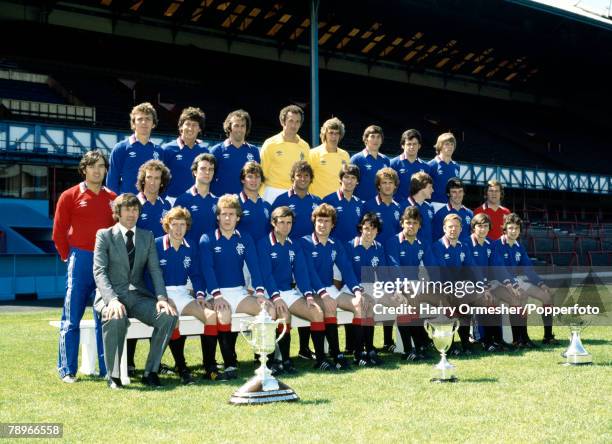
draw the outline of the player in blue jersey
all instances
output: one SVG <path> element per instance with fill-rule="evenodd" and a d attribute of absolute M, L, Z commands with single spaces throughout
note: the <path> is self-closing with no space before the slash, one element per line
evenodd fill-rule
<path fill-rule="evenodd" d="M 294 163 L 291 169 L 289 176 L 293 186 L 286 192 L 277 196 L 272 205 L 273 210 L 281 206 L 287 206 L 292 209 L 295 214 L 293 225 L 290 236 L 293 241 L 298 241 L 302 237 L 313 232 L 313 224 L 311 218 L 312 211 L 321 203 L 321 199 L 308 191 L 314 177 L 313 169 L 307 161 L 302 160 Z M 306 327 L 300 327 L 298 330 L 300 341 L 300 350 L 298 354 L 301 358 L 308 359 L 314 359 L 314 354 L 309 348 L 310 330 Z"/>
<path fill-rule="evenodd" d="M 455 177 L 448 180 L 446 187 L 446 193 L 448 197 L 448 202 L 436 212 L 432 221 L 432 227 L 433 239 L 436 240 L 443 236 L 443 223 L 444 219 L 447 215 L 452 213 L 460 216 L 462 223 L 460 241 L 467 244 L 470 238 L 471 230 L 471 221 L 473 217 L 473 211 L 463 205 L 463 200 L 465 193 L 463 182 L 459 178 Z"/>
<path fill-rule="evenodd" d="M 163 160 L 163 151 L 161 147 L 151 142 L 150 138 L 152 130 L 158 123 L 156 111 L 150 103 L 146 102 L 138 105 L 133 108 L 130 115 L 131 128 L 134 132 L 129 138 L 116 144 L 110 155 L 110 161 L 106 183 L 107 187 L 119 195 L 128 192 L 136 194 L 136 180 L 139 167 L 149 159 Z"/>
<path fill-rule="evenodd" d="M 434 240 L 432 230 L 432 226 L 434 214 L 434 210 L 432 205 L 426 201 L 431 197 L 433 190 L 433 182 L 431 177 L 427 173 L 419 172 L 413 175 L 411 179 L 411 184 L 410 195 L 404 203 L 405 207 L 415 206 L 419 210 L 421 217 L 421 222 L 418 234 L 418 238 L 425 246 L 430 246 Z"/>
<path fill-rule="evenodd" d="M 471 235 L 467 243 L 468 243 L 474 264 L 483 270 L 482 274 L 488 281 L 488 287 L 493 297 L 492 305 L 496 305 L 503 301 L 507 303 L 511 306 L 517 306 L 519 299 L 519 292 L 513 288 L 511 282 L 503 284 L 496 280 L 491 268 L 494 265 L 493 260 L 493 246 L 491 241 L 487 238 L 491 225 L 491 221 L 488 215 L 484 213 L 479 213 L 472 218 L 471 225 Z M 479 317 L 479 325 L 483 327 L 480 329 L 482 333 L 481 340 L 484 350 L 488 352 L 501 351 L 505 351 L 512 348 L 511 344 L 507 344 L 503 339 L 501 327 L 501 315 L 490 315 Z"/>
<path fill-rule="evenodd" d="M 282 364 L 275 369 L 289 373 L 295 373 L 295 368 L 290 358 L 290 313 L 301 318 L 310 321 L 310 328 L 316 352 L 319 356 L 324 356 L 324 350 L 325 328 L 323 311 L 314 301 L 312 288 L 307 270 L 307 267 L 300 243 L 292 241 L 289 236 L 293 223 L 294 213 L 288 206 L 277 207 L 272 213 L 271 222 L 273 229 L 267 236 L 258 242 L 258 251 L 261 271 L 267 294 L 275 304 L 277 317 L 286 319 L 288 332 L 279 343 L 279 348 L 282 358 Z M 327 368 L 332 368 L 330 363 Z"/>
<path fill-rule="evenodd" d="M 208 293 L 213 297 L 213 305 L 218 317 L 218 329 L 219 341 L 225 367 L 225 376 L 229 379 L 235 379 L 237 375 L 237 361 L 235 351 L 237 333 L 231 331 L 231 314 L 235 312 L 256 315 L 261 311 L 261 304 L 264 304 L 272 318 L 276 318 L 276 308 L 264 295 L 264 287 L 259 268 L 256 247 L 250 235 L 238 231 L 236 227 L 242 214 L 242 210 L 237 196 L 226 194 L 219 198 L 216 210 L 218 228 L 202 236 L 199 243 L 200 261 Z M 256 296 L 249 295 L 245 283 L 243 268 L 246 263 Z"/>
<path fill-rule="evenodd" d="M 398 202 L 403 201 L 409 197 L 410 193 L 410 182 L 413 174 L 419 172 L 424 172 L 429 173 L 430 169 L 429 165 L 418 157 L 418 153 L 422 145 L 422 138 L 420 132 L 415 129 L 410 129 L 403 132 L 401 136 L 400 144 L 403 150 L 402 154 L 394 158 L 390 161 L 390 165 L 397 173 L 399 177 L 399 184 L 394 197 Z"/>
<path fill-rule="evenodd" d="M 270 222 L 271 205 L 260 197 L 259 192 L 261 184 L 264 180 L 263 170 L 259 163 L 252 161 L 248 161 L 243 167 L 240 172 L 240 181 L 243 186 L 239 194 L 239 197 L 242 209 L 242 216 L 238 225 L 238 229 L 242 232 L 250 234 L 253 239 L 256 243 L 262 238 L 267 236 L 270 230 Z"/>
<path fill-rule="evenodd" d="M 162 227 L 162 219 L 165 214 L 171 207 L 170 203 L 161 197 L 171 179 L 170 171 L 162 161 L 156 160 L 149 160 L 139 168 L 137 178 L 137 188 L 139 192 L 137 196 L 142 206 L 141 212 L 138 220 L 136 226 L 153 232 L 154 237 L 159 237 L 163 235 L 164 231 Z"/>
<path fill-rule="evenodd" d="M 460 165 L 451 159 L 456 148 L 456 139 L 451 132 L 440 134 L 434 147 L 436 151 L 436 155 L 428 164 L 430 168 L 430 174 L 433 180 L 433 193 L 431 197 L 431 201 L 435 211 L 439 210 L 447 202 L 446 189 L 446 185 L 449 179 L 460 176 Z"/>
<path fill-rule="evenodd" d="M 169 185 L 166 191 L 166 198 L 172 205 L 177 197 L 187 191 L 193 183 L 191 168 L 194 159 L 200 154 L 209 152 L 202 141 L 197 138 L 204 129 L 205 121 L 205 114 L 201 109 L 193 107 L 187 107 L 181 113 L 178 122 L 179 137 L 173 141 L 163 145 L 164 152 L 163 161 L 170 170 L 172 177 Z"/>
<path fill-rule="evenodd" d="M 466 289 L 465 295 L 457 291 L 446 298 L 446 303 L 451 306 L 457 306 L 461 304 L 478 305 L 488 305 L 492 297 L 486 288 L 486 282 L 473 260 L 471 252 L 467 244 L 462 243 L 459 239 L 461 230 L 462 221 L 459 215 L 451 213 L 446 216 L 443 223 L 444 236 L 432 244 L 432 252 L 440 267 L 440 280 L 444 286 L 450 283 L 458 284 L 463 282 Z M 453 350 L 454 355 L 464 354 L 468 355 L 472 354 L 469 339 L 470 333 L 470 316 L 460 316 L 461 322 L 458 331 L 461 342 L 461 349 L 457 348 Z M 481 285 L 477 286 L 474 281 L 480 280 Z M 470 281 L 470 291 L 467 290 Z"/>
<path fill-rule="evenodd" d="M 375 185 L 376 174 L 380 169 L 390 166 L 390 161 L 388 157 L 381 153 L 379 151 L 384 139 L 382 128 L 376 125 L 370 125 L 365 130 L 362 139 L 365 145 L 365 148 L 351 157 L 350 163 L 358 166 L 360 170 L 360 180 L 355 192 L 358 197 L 364 201 L 374 198 L 377 192 Z"/>
<path fill-rule="evenodd" d="M 406 207 L 402 215 L 401 223 L 402 230 L 394 236 L 388 239 L 384 247 L 387 257 L 387 264 L 391 267 L 404 267 L 400 273 L 399 277 L 409 279 L 417 282 L 419 278 L 419 267 L 437 267 L 437 262 L 431 252 L 430 247 L 421 242 L 417 237 L 421 224 L 421 215 L 417 207 Z M 424 329 L 419 322 L 419 315 L 397 315 L 397 323 L 404 350 L 403 359 L 410 361 L 424 360 L 427 341 Z M 419 302 L 436 302 L 423 293 L 419 294 L 397 294 L 401 299 L 400 303 L 417 307 Z M 389 271 L 390 277 L 395 277 L 393 272 Z"/>
<path fill-rule="evenodd" d="M 199 259 L 196 245 L 191 244 L 184 238 L 191 225 L 191 217 L 189 211 L 181 207 L 174 207 L 163 217 L 163 228 L 166 234 L 155 240 L 158 257 L 169 299 L 174 303 L 178 315 L 193 316 L 200 320 L 204 325 L 204 335 L 202 335 L 202 350 L 204 373 L 205 379 L 218 380 L 223 379 L 216 366 L 215 355 L 217 340 L 217 317 L 215 311 L 205 303 L 205 287 L 199 264 Z M 169 347 L 174 358 L 177 371 L 183 384 L 192 384 L 193 380 L 184 356 L 185 337 L 178 334 L 169 343 Z M 191 282 L 195 299 L 192 295 L 187 285 L 188 278 Z"/>
<path fill-rule="evenodd" d="M 340 187 L 337 191 L 326 196 L 323 200 L 324 203 L 328 203 L 336 209 L 337 218 L 337 222 L 331 234 L 334 238 L 344 242 L 354 238 L 358 235 L 357 226 L 361 218 L 363 211 L 363 201 L 353 193 L 359 181 L 360 175 L 359 169 L 356 165 L 346 164 L 342 166 L 339 175 L 340 183 Z"/>
<path fill-rule="evenodd" d="M 517 214 L 512 213 L 504 217 L 503 234 L 501 238 L 493 242 L 493 254 L 495 270 L 501 282 L 505 284 L 511 283 L 519 292 L 521 296 L 521 306 L 525 303 L 529 297 L 538 299 L 544 307 L 550 307 L 553 301 L 551 291 L 534 269 L 526 250 L 518 241 L 521 231 L 522 221 Z M 519 315 L 511 317 L 513 336 L 513 345 L 523 348 L 535 348 L 535 344 L 530 339 L 527 330 L 526 320 Z M 544 335 L 543 344 L 554 345 L 558 343 L 553 334 L 552 315 L 543 315 L 542 319 L 544 324 Z"/>
<path fill-rule="evenodd" d="M 245 163 L 252 161 L 261 163 L 259 149 L 246 141 L 246 137 L 249 135 L 251 127 L 251 119 L 249 113 L 244 110 L 241 109 L 230 112 L 227 116 L 223 124 L 223 129 L 228 139 L 212 147 L 210 151 L 215 157 L 217 161 L 217 168 L 223 174 L 217 174 L 211 186 L 211 190 L 215 195 L 220 196 L 224 194 L 238 194 L 242 188 L 239 181 L 240 173 Z"/>
<path fill-rule="evenodd" d="M 347 256 L 353 267 L 354 274 L 364 287 L 371 289 L 375 281 L 385 281 L 387 276 L 385 269 L 387 260 L 384 248 L 376 239 L 378 233 L 382 227 L 382 222 L 375 212 L 364 213 L 358 225 L 359 235 L 345 244 Z M 374 338 L 374 319 L 372 310 L 372 316 L 361 320 L 357 318 L 353 318 L 353 327 L 351 333 L 354 337 L 354 345 L 355 363 L 360 366 L 371 365 L 378 365 L 382 363 L 376 353 L 373 342 Z M 369 305 L 378 304 L 382 306 L 398 306 L 401 300 L 386 294 L 384 296 L 374 299 L 367 295 Z"/>
<path fill-rule="evenodd" d="M 382 224 L 382 228 L 379 232 L 376 240 L 384 244 L 388 238 L 393 236 L 400 230 L 400 221 L 402 210 L 401 205 L 392 198 L 396 190 L 399 183 L 399 179 L 397 173 L 391 167 L 386 167 L 381 169 L 376 173 L 375 186 L 378 192 L 375 197 L 365 203 L 363 209 L 364 212 L 374 212 L 381 220 Z"/>
<path fill-rule="evenodd" d="M 210 192 L 210 185 L 214 177 L 216 168 L 216 158 L 211 154 L 205 153 L 197 156 L 192 164 L 191 171 L 196 183 L 176 200 L 174 206 L 180 206 L 189 210 L 192 217 L 192 226 L 190 230 L 187 234 L 187 238 L 196 245 L 199 242 L 201 235 L 212 230 L 217 226 L 216 215 L 216 206 L 218 198 Z"/>
<path fill-rule="evenodd" d="M 359 281 L 355 276 L 350 262 L 342 245 L 329 236 L 336 221 L 336 213 L 334 208 L 330 205 L 323 203 L 316 208 L 311 215 L 314 226 L 314 232 L 302 238 L 301 242 L 308 266 L 309 275 L 313 288 L 317 293 L 315 300 L 323 309 L 325 320 L 325 333 L 329 346 L 329 350 L 337 369 L 345 369 L 349 367 L 349 363 L 339 349 L 336 312 L 338 307 L 351 312 L 357 319 L 373 318 L 373 306 L 370 298 L 364 293 Z M 346 285 L 339 290 L 333 285 L 334 271 L 334 264 L 338 268 Z M 317 367 L 323 365 L 322 356 L 317 356 Z"/>

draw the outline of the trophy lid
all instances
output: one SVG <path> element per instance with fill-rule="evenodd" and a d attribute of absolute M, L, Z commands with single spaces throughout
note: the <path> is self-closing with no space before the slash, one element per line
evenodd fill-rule
<path fill-rule="evenodd" d="M 275 326 L 277 322 L 271 318 L 265 307 L 265 303 L 261 303 L 261 310 L 257 316 L 256 315 L 254 323 L 257 324 L 275 324 Z"/>

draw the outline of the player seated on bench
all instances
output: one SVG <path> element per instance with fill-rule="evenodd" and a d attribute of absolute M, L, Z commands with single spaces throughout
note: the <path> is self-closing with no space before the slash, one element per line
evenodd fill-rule
<path fill-rule="evenodd" d="M 336 221 L 336 210 L 330 205 L 324 203 L 316 207 L 312 214 L 312 221 L 314 225 L 314 232 L 302 238 L 301 242 L 308 267 L 309 274 L 313 287 L 318 292 L 315 301 L 323 310 L 325 325 L 325 333 L 329 346 L 329 352 L 333 358 L 336 369 L 347 369 L 351 366 L 339 349 L 337 321 L 336 315 L 338 307 L 351 312 L 363 323 L 363 319 L 373 312 L 373 300 L 366 295 L 354 274 L 350 263 L 347 258 L 343 246 L 330 237 L 330 233 Z M 346 284 L 340 291 L 333 285 L 334 265 L 338 267 Z M 329 364 L 324 355 L 319 354 L 316 358 L 316 363 L 315 367 L 323 370 L 329 369 Z"/>
<path fill-rule="evenodd" d="M 219 343 L 224 362 L 226 379 L 237 379 L 237 358 L 235 352 L 237 333 L 231 331 L 231 316 L 233 312 L 257 315 L 261 310 L 262 302 L 273 319 L 277 316 L 274 304 L 264 297 L 264 288 L 259 268 L 256 248 L 252 239 L 248 234 L 241 234 L 236 228 L 242 212 L 238 196 L 226 194 L 219 198 L 216 210 L 218 225 L 217 229 L 202 236 L 199 244 L 201 269 L 205 279 L 208 293 L 212 295 L 213 308 L 217 313 Z M 245 263 L 251 276 L 251 281 L 255 291 L 255 296 L 250 295 L 245 285 L 243 270 Z"/>
<path fill-rule="evenodd" d="M 277 317 L 285 319 L 287 323 L 287 332 L 279 343 L 282 360 L 281 364 L 276 363 L 272 365 L 273 374 L 284 373 L 295 373 L 296 370 L 290 358 L 290 325 L 291 313 L 310 322 L 310 327 L 315 347 L 319 356 L 324 356 L 324 340 L 325 328 L 323 310 L 314 302 L 313 293 L 303 252 L 299 242 L 291 241 L 290 235 L 295 215 L 292 209 L 286 206 L 277 207 L 272 213 L 271 222 L 273 229 L 268 236 L 260 240 L 258 244 L 258 249 L 261 271 L 267 293 L 275 305 Z M 296 287 L 292 286 L 295 280 Z"/>
<path fill-rule="evenodd" d="M 205 324 L 202 342 L 202 350 L 204 374 L 204 379 L 217 380 L 224 379 L 223 374 L 218 371 L 215 359 L 217 340 L 217 316 L 213 308 L 205 303 L 205 290 L 199 263 L 197 248 L 186 240 L 185 236 L 191 225 L 191 215 L 187 209 L 180 207 L 174 207 L 162 218 L 162 227 L 166 235 L 159 237 L 155 240 L 160 267 L 162 271 L 168 297 L 175 304 L 178 316 L 194 316 Z M 168 346 L 174 358 L 177 370 L 183 384 L 192 384 L 193 380 L 186 363 L 184 354 L 185 336 L 174 335 Z M 187 286 L 187 279 L 191 281 L 196 297 L 191 295 Z"/>
<path fill-rule="evenodd" d="M 519 291 L 521 300 L 519 305 L 524 305 L 529 297 L 540 300 L 544 307 L 552 305 L 552 297 L 551 292 L 542 279 L 533 268 L 532 263 L 525 249 L 518 241 L 521 231 L 522 221 L 517 214 L 513 213 L 504 216 L 503 235 L 493 243 L 493 262 L 500 281 L 505 284 L 511 283 L 515 289 Z M 522 348 L 534 348 L 538 347 L 530 340 L 527 330 L 526 319 L 520 315 L 512 315 L 510 318 L 513 336 L 513 345 Z M 544 326 L 544 333 L 543 344 L 552 345 L 559 344 L 553 335 L 552 320 L 552 315 L 542 315 Z"/>

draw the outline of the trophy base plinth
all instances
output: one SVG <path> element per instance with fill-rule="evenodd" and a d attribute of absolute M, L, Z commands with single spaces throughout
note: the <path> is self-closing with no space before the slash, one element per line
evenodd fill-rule
<path fill-rule="evenodd" d="M 457 382 L 460 380 L 455 376 L 453 376 L 449 378 L 432 378 L 431 377 L 430 382 L 435 383 L 452 383 Z"/>
<path fill-rule="evenodd" d="M 567 360 L 561 364 L 565 366 L 588 365 L 592 364 L 592 354 L 575 354 L 577 355 L 564 353 L 561 355 Z"/>
<path fill-rule="evenodd" d="M 255 375 L 230 397 L 229 404 L 244 405 L 263 404 L 277 402 L 290 402 L 299 400 L 299 396 L 287 385 L 280 381 L 277 381 L 279 386 L 278 390 L 272 390 L 264 391 L 261 378 Z"/>

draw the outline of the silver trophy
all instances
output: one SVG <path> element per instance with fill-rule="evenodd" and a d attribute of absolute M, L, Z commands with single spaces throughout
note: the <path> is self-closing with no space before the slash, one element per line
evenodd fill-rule
<path fill-rule="evenodd" d="M 592 364 L 592 355 L 585 350 L 580 338 L 580 332 L 586 326 L 579 322 L 569 323 L 570 335 L 570 343 L 567 350 L 562 355 L 566 360 L 563 364 L 567 366 L 574 365 L 581 365 Z"/>
<path fill-rule="evenodd" d="M 455 366 L 447 361 L 446 354 L 453 342 L 453 337 L 459 326 L 459 319 L 451 320 L 444 316 L 440 316 L 434 319 L 424 321 L 424 326 L 435 347 L 441 355 L 441 359 L 439 363 L 434 366 L 434 376 L 430 382 L 455 382 L 459 379 L 455 375 Z"/>
<path fill-rule="evenodd" d="M 287 385 L 279 381 L 271 374 L 271 370 L 267 367 L 268 355 L 274 352 L 278 341 L 283 337 L 287 330 L 286 322 L 282 320 L 273 320 L 269 315 L 263 303 L 262 309 L 255 319 L 250 321 L 241 321 L 240 329 L 242 335 L 258 355 L 261 363 L 260 367 L 255 370 L 255 375 L 230 397 L 230 404 L 259 404 L 283 401 L 295 401 L 299 399 L 298 395 Z M 276 339 L 276 331 L 279 323 L 283 324 L 283 332 Z M 251 332 L 248 337 L 244 332 Z"/>

